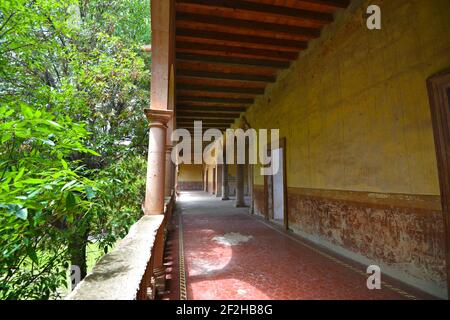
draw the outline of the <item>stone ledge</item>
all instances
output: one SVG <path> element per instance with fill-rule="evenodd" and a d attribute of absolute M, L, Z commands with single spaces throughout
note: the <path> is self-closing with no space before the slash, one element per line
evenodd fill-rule
<path fill-rule="evenodd" d="M 132 226 L 127 236 L 119 242 L 115 249 L 101 258 L 94 268 L 92 272 L 82 281 L 75 288 L 66 298 L 66 300 L 134 300 L 150 259 L 155 240 L 156 234 L 164 219 L 164 215 L 143 216 L 139 221 Z"/>

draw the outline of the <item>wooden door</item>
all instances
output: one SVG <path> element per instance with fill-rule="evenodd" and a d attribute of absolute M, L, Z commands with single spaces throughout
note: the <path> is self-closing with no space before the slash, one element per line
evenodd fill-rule
<path fill-rule="evenodd" d="M 442 206 L 446 248 L 447 288 L 450 298 L 450 238 L 449 234 L 450 222 L 450 70 L 431 77 L 427 81 L 430 100 L 430 104 L 432 117 L 438 167 Z"/>

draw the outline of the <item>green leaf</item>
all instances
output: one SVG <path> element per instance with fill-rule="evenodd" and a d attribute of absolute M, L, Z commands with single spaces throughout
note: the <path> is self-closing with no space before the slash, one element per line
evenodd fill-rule
<path fill-rule="evenodd" d="M 33 198 L 39 194 L 40 192 L 40 190 L 38 189 L 36 190 L 35 190 L 32 192 L 28 194 L 27 199 L 28 200 Z"/>
<path fill-rule="evenodd" d="M 68 165 L 66 161 L 64 159 L 60 159 L 62 165 L 65 170 L 69 169 L 68 168 Z"/>
<path fill-rule="evenodd" d="M 91 200 L 95 198 L 96 194 L 96 193 L 92 187 L 88 186 L 86 186 L 85 189 L 88 200 Z"/>
<path fill-rule="evenodd" d="M 61 191 L 63 191 L 69 188 L 78 182 L 75 180 L 73 180 L 67 183 L 62 187 Z"/>
<path fill-rule="evenodd" d="M 2 144 L 8 141 L 12 138 L 12 133 L 8 132 L 4 134 L 3 133 L 1 140 L 1 142 Z"/>
<path fill-rule="evenodd" d="M 28 216 L 28 212 L 27 208 L 22 208 L 17 211 L 16 212 L 15 214 L 17 218 L 24 220 L 26 220 Z"/>
<path fill-rule="evenodd" d="M 30 258 L 35 264 L 39 264 L 39 262 L 36 252 L 34 248 L 30 246 L 28 246 L 27 249 L 27 254 Z"/>
<path fill-rule="evenodd" d="M 26 117 L 24 118 L 33 118 L 33 110 L 28 106 L 24 104 L 22 104 L 21 106 L 21 110 L 22 114 Z"/>
<path fill-rule="evenodd" d="M 87 152 L 93 155 L 98 156 L 102 156 L 100 154 L 90 149 L 86 149 Z"/>
<path fill-rule="evenodd" d="M 66 209 L 69 210 L 73 208 L 76 204 L 76 200 L 75 197 L 72 192 L 70 192 L 67 194 L 66 201 Z"/>
<path fill-rule="evenodd" d="M 30 178 L 28 179 L 22 180 L 22 183 L 27 184 L 41 184 L 45 182 L 45 180 L 43 179 L 36 179 Z"/>
<path fill-rule="evenodd" d="M 56 122 L 55 122 L 51 120 L 47 120 L 48 123 L 53 126 L 58 128 L 62 128 L 62 126 Z"/>
<path fill-rule="evenodd" d="M 22 167 L 19 171 L 17 175 L 14 178 L 14 182 L 17 182 L 23 175 L 25 171 L 25 167 Z"/>
<path fill-rule="evenodd" d="M 31 137 L 31 131 L 29 129 L 23 130 L 18 129 L 15 133 L 17 137 L 25 139 L 27 139 Z"/>
<path fill-rule="evenodd" d="M 14 113 L 14 109 L 10 109 L 6 111 L 6 107 L 3 107 L 0 111 L 0 118 L 3 119 L 8 117 Z"/>
<path fill-rule="evenodd" d="M 46 139 L 40 139 L 43 143 L 43 144 L 51 146 L 55 146 L 55 143 L 53 141 Z"/>

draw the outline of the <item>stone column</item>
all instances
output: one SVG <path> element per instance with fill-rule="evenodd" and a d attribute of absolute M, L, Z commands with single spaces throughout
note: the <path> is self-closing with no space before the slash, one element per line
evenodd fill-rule
<path fill-rule="evenodd" d="M 147 174 L 145 203 L 145 214 L 149 215 L 154 214 L 164 214 L 164 193 L 166 161 L 166 135 L 167 123 L 172 115 L 172 111 L 168 110 L 156 110 L 146 109 L 145 112 L 150 123 L 148 157 Z"/>
<path fill-rule="evenodd" d="M 158 110 L 146 109 L 145 112 L 150 123 L 147 171 L 145 202 L 145 206 L 144 210 L 146 215 L 163 215 L 165 202 L 164 197 L 166 169 L 166 137 L 167 123 L 172 116 L 172 111 L 168 110 Z M 157 290 L 161 291 L 165 291 L 165 269 L 163 264 L 164 254 L 164 235 L 163 228 L 156 234 L 154 252 L 154 268 L 153 273 Z"/>
<path fill-rule="evenodd" d="M 253 188 L 254 184 L 253 177 L 253 165 L 249 165 L 248 168 L 248 175 L 249 187 L 250 205 L 250 213 L 253 214 L 254 214 L 254 201 Z"/>
<path fill-rule="evenodd" d="M 235 206 L 238 207 L 245 207 L 244 192 L 244 165 L 242 164 L 237 164 L 236 167 L 236 199 Z"/>
<path fill-rule="evenodd" d="M 166 173 L 165 174 L 165 197 L 170 197 L 173 189 L 174 189 L 174 184 L 173 180 L 174 172 L 174 165 L 171 158 L 171 155 L 173 147 L 171 145 L 167 145 L 166 147 L 165 164 Z"/>
<path fill-rule="evenodd" d="M 175 167 L 174 165 L 174 187 L 176 192 L 176 196 L 178 196 L 179 189 L 178 188 L 178 180 L 179 168 L 177 164 Z"/>
<path fill-rule="evenodd" d="M 229 195 L 228 176 L 228 166 L 225 160 L 224 163 L 222 166 L 222 200 L 229 200 Z"/>
<path fill-rule="evenodd" d="M 216 170 L 216 186 L 217 184 L 216 191 L 216 197 L 222 197 L 222 183 L 223 185 L 222 178 L 222 173 L 223 171 L 222 166 L 224 165 L 218 164 L 217 163 Z"/>
<path fill-rule="evenodd" d="M 175 26 L 175 5 L 174 0 L 151 0 L 152 59 L 151 72 L 152 76 L 151 91 L 151 109 L 144 110 L 150 123 L 147 179 L 145 203 L 145 214 L 164 214 L 164 200 L 166 192 L 166 175 L 170 170 L 166 168 L 166 146 L 171 144 L 166 135 L 168 125 L 172 129 L 175 124 L 171 121 L 175 105 L 174 94 L 175 90 L 172 70 L 174 70 Z M 163 263 L 164 251 L 164 225 L 156 236 L 154 250 L 154 276 L 157 291 L 165 291 L 165 271 Z M 167 180 L 168 185 L 172 184 Z"/>
<path fill-rule="evenodd" d="M 174 187 L 174 183 L 172 178 L 173 174 L 173 164 L 171 160 L 171 153 L 173 148 L 171 139 L 174 125 L 174 120 L 173 118 L 168 121 L 167 125 L 166 136 L 166 143 L 165 166 L 165 197 L 166 197 L 170 196 L 172 191 Z"/>

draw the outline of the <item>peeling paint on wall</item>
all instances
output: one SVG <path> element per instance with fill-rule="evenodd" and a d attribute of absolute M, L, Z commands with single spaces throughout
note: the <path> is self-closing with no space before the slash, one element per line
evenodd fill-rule
<path fill-rule="evenodd" d="M 349 9 L 337 13 L 335 22 L 325 28 L 320 38 L 311 42 L 289 69 L 279 74 L 276 83 L 268 86 L 265 92 L 244 115 L 253 128 L 280 128 L 280 137 L 286 137 L 287 184 L 289 189 L 338 190 L 345 192 L 365 192 L 390 195 L 401 194 L 413 196 L 417 195 L 440 198 L 435 150 L 426 81 L 429 76 L 450 67 L 450 13 L 448 0 L 406 0 L 382 1 L 354 0 Z M 298 233 L 321 241 L 337 251 L 344 250 L 388 266 L 404 281 L 425 283 L 430 291 L 442 296 L 446 286 L 442 212 L 437 208 L 423 208 L 418 202 L 410 206 L 376 205 L 387 202 L 381 197 L 358 202 L 340 199 L 288 193 L 289 226 Z M 362 14 L 369 3 L 380 5 L 383 17 L 383 27 L 379 32 L 366 29 Z M 264 215 L 264 177 L 259 175 L 259 166 L 254 166 L 254 193 L 255 213 Z"/>

